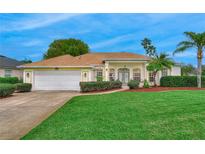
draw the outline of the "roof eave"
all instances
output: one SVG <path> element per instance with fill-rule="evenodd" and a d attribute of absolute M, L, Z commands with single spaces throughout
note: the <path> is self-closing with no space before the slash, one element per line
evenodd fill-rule
<path fill-rule="evenodd" d="M 93 66 L 19 66 L 16 68 L 88 68 Z"/>
<path fill-rule="evenodd" d="M 110 62 L 147 62 L 151 60 L 147 59 L 104 59 L 103 62 L 107 62 L 105 61 Z"/>

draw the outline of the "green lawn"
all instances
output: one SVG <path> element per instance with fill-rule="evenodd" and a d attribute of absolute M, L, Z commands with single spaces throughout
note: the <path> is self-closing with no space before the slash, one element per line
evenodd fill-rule
<path fill-rule="evenodd" d="M 21 139 L 205 139 L 205 91 L 172 91 L 168 92 L 143 93 L 131 92 L 121 92 L 110 94 L 86 96 L 80 96 L 76 97 L 71 100 L 55 113 L 25 136 Z"/>

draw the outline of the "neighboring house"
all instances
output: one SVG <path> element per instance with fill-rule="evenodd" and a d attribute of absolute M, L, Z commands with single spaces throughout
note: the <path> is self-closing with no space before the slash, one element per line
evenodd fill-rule
<path fill-rule="evenodd" d="M 96 81 L 97 78 L 101 78 L 105 81 L 117 80 L 118 79 L 126 85 L 130 79 L 141 81 L 141 87 L 145 79 L 149 81 L 152 85 L 153 81 L 153 77 L 152 73 L 147 71 L 146 67 L 150 58 L 146 56 L 132 53 L 122 52 L 115 53 L 90 53 L 75 57 L 68 55 L 61 56 L 37 62 L 26 64 L 19 67 L 24 69 L 24 82 L 33 84 L 33 90 L 80 90 L 79 82 Z M 158 84 L 161 76 L 174 75 L 181 75 L 181 70 L 179 66 L 175 66 L 170 70 L 165 69 L 158 74 L 157 78 Z"/>
<path fill-rule="evenodd" d="M 23 71 L 16 67 L 23 64 L 23 62 L 17 61 L 17 60 L 6 57 L 7 56 L 0 55 L 0 77 L 14 77 L 23 78 Z"/>

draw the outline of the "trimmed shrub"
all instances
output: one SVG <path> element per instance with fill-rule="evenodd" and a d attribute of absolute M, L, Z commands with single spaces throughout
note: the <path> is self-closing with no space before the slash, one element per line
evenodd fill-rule
<path fill-rule="evenodd" d="M 81 93 L 82 92 L 90 92 L 95 91 L 108 90 L 117 88 L 121 88 L 122 87 L 122 83 L 119 81 L 101 81 L 97 82 L 80 82 Z"/>
<path fill-rule="evenodd" d="M 163 87 L 197 87 L 197 77 L 195 76 L 165 76 L 167 77 L 162 77 L 160 81 L 160 85 Z M 205 77 L 202 77 L 202 87 L 205 87 Z"/>
<path fill-rule="evenodd" d="M 103 77 L 99 76 L 96 77 L 97 82 L 103 81 Z"/>
<path fill-rule="evenodd" d="M 23 83 L 23 79 L 19 79 L 19 82 L 17 83 Z"/>
<path fill-rule="evenodd" d="M 11 84 L 15 84 L 20 82 L 18 78 L 16 77 L 0 77 L 0 83 L 6 83 Z"/>
<path fill-rule="evenodd" d="M 128 83 L 129 88 L 131 89 L 135 89 L 139 88 L 139 82 L 135 80 L 130 80 Z"/>
<path fill-rule="evenodd" d="M 122 82 L 118 80 L 114 81 L 109 81 L 110 83 L 111 89 L 120 88 L 122 87 Z"/>
<path fill-rule="evenodd" d="M 17 83 L 16 85 L 15 83 L 16 89 L 16 91 L 19 92 L 30 92 L 32 87 L 32 84 L 28 83 Z"/>
<path fill-rule="evenodd" d="M 144 80 L 144 82 L 143 87 L 146 88 L 150 88 L 149 82 L 146 80 Z"/>
<path fill-rule="evenodd" d="M 15 88 L 15 86 L 11 84 L 0 84 L 0 97 L 5 97 L 11 95 L 13 92 L 14 94 Z"/>

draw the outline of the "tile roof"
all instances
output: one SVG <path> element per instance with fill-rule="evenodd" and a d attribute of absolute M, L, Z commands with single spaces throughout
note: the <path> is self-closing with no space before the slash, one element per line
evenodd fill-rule
<path fill-rule="evenodd" d="M 109 60 L 144 60 L 146 61 L 150 59 L 149 57 L 142 55 L 132 53 L 124 52 L 100 53 L 94 52 L 96 53 L 90 53 L 75 57 L 74 57 L 70 55 L 65 55 L 41 61 L 28 64 L 22 65 L 22 67 L 53 67 L 58 66 L 69 67 L 80 66 L 89 67 L 93 65 L 98 65 L 103 64 L 104 61 Z"/>
<path fill-rule="evenodd" d="M 6 57 L 7 56 L 0 55 L 0 68 L 17 69 L 16 68 L 16 66 L 22 65 L 24 63 L 19 61 L 18 61 L 14 59 Z"/>

